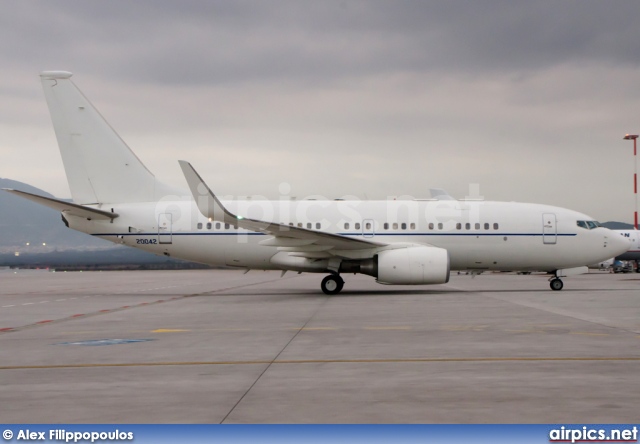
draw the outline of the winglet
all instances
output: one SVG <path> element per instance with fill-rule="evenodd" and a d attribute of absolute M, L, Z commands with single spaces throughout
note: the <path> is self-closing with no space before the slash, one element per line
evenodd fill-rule
<path fill-rule="evenodd" d="M 231 224 L 237 227 L 237 223 L 238 217 L 227 210 L 207 185 L 189 162 L 180 160 L 179 163 L 194 199 L 200 211 L 205 217 Z"/>

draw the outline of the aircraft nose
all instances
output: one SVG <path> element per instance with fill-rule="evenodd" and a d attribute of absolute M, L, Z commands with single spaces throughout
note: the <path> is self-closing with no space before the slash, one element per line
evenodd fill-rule
<path fill-rule="evenodd" d="M 628 251 L 632 245 L 631 239 L 626 237 L 621 236 L 620 234 L 612 231 L 609 231 L 606 236 L 607 244 L 611 247 L 611 251 L 613 257 L 617 256 Z"/>

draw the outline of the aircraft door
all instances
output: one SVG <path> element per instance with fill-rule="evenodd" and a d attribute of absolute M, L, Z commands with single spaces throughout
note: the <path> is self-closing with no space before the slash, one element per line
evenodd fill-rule
<path fill-rule="evenodd" d="M 556 215 L 552 213 L 544 213 L 543 216 L 543 244 L 556 244 L 557 238 L 557 232 Z"/>
<path fill-rule="evenodd" d="M 374 237 L 375 233 L 375 224 L 373 220 L 371 219 L 365 219 L 364 221 L 363 219 L 362 229 L 363 237 L 367 238 L 371 238 Z"/>
<path fill-rule="evenodd" d="M 160 213 L 158 216 L 158 244 L 172 244 L 172 213 Z"/>

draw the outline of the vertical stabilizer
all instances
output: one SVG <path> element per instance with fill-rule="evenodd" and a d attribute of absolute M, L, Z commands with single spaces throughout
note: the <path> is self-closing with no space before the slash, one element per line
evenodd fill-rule
<path fill-rule="evenodd" d="M 46 98 L 73 199 L 78 204 L 146 202 L 155 200 L 156 179 L 69 78 L 72 73 L 61 71 L 48 71 L 40 74 Z"/>

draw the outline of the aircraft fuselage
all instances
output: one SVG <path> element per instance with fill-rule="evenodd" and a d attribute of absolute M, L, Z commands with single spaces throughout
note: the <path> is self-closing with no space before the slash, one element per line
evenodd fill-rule
<path fill-rule="evenodd" d="M 327 200 L 279 201 L 248 200 L 224 202 L 225 206 L 238 215 L 288 225 L 395 245 L 426 244 L 446 249 L 449 253 L 451 270 L 526 270 L 551 271 L 593 263 L 612 257 L 611 231 L 603 228 L 586 229 L 578 226 L 577 221 L 591 219 L 584 214 L 553 206 L 507 202 L 473 201 L 335 201 Z M 169 256 L 212 265 L 224 265 L 254 269 L 282 269 L 271 258 L 287 248 L 263 245 L 272 235 L 237 228 L 202 216 L 194 202 L 185 193 L 184 199 L 166 199 L 156 203 L 136 203 L 99 206 L 103 210 L 112 210 L 120 215 L 112 221 L 88 220 L 80 217 L 66 216 L 71 228 L 118 243 Z M 358 259 L 358 250 L 340 254 Z"/>

